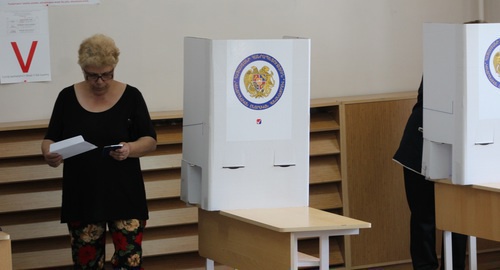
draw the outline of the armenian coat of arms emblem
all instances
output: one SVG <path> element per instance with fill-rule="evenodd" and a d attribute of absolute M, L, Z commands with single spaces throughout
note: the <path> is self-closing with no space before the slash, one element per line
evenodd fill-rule
<path fill-rule="evenodd" d="M 273 57 L 269 55 L 260 53 L 251 55 L 240 62 L 240 63 L 236 69 L 233 80 L 233 85 L 236 96 L 241 103 L 247 107 L 254 110 L 264 110 L 269 108 L 276 104 L 283 94 L 285 89 L 285 73 L 280 63 Z"/>
<path fill-rule="evenodd" d="M 500 89 L 500 80 L 499 82 L 500 74 L 500 39 L 497 39 L 490 45 L 485 55 L 484 61 L 484 65 L 485 73 L 487 77 L 491 84 Z"/>

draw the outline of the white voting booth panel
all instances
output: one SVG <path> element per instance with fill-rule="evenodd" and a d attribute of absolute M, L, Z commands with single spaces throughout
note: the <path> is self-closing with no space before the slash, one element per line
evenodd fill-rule
<path fill-rule="evenodd" d="M 309 161 L 310 40 L 297 38 L 269 40 L 216 40 L 186 37 L 184 41 L 184 80 L 183 151 L 181 181 L 181 199 L 191 204 L 196 204 L 207 211 L 219 210 L 308 206 Z"/>
<path fill-rule="evenodd" d="M 500 24 L 445 24 L 427 23 L 423 27 L 424 51 L 424 98 L 423 127 L 424 145 L 422 167 L 422 173 L 429 179 L 451 178 L 453 183 L 464 185 L 500 181 L 500 107 Z"/>

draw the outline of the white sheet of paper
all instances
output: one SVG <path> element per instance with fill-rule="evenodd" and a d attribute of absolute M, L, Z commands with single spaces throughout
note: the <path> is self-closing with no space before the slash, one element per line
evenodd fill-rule
<path fill-rule="evenodd" d="M 57 153 L 63 156 L 63 159 L 65 159 L 97 148 L 97 146 L 85 141 L 83 137 L 80 135 L 74 137 L 51 144 L 49 150 L 53 153 Z"/>

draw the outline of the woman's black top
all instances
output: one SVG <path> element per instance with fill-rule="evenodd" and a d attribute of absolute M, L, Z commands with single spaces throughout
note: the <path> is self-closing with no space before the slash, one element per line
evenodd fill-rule
<path fill-rule="evenodd" d="M 103 146 L 125 142 L 132 142 L 143 136 L 149 136 L 156 139 L 156 134 L 145 102 L 141 93 L 137 88 L 127 85 L 125 91 L 115 105 L 106 111 L 96 113 L 85 110 L 79 103 L 76 97 L 74 86 L 69 86 L 61 91 L 56 100 L 45 139 L 49 139 L 55 142 L 80 135 L 87 141 L 99 147 L 98 148 L 64 160 L 63 167 L 61 222 L 70 222 L 74 221 L 91 222 L 107 221 L 127 219 L 137 219 L 144 220 L 148 219 L 148 212 L 145 189 L 139 158 L 128 158 L 122 161 L 118 161 L 102 153 Z"/>
<path fill-rule="evenodd" d="M 414 106 L 411 114 L 407 122 L 399 147 L 394 156 L 393 159 L 405 167 L 421 174 L 422 162 L 423 138 L 423 129 L 422 131 L 423 123 L 423 81 L 422 79 L 418 92 L 417 102 Z"/>

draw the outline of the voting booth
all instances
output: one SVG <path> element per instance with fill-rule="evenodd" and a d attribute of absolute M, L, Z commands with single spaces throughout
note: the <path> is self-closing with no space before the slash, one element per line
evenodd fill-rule
<path fill-rule="evenodd" d="M 451 178 L 453 183 L 463 185 L 491 182 L 500 182 L 500 174 L 498 169 L 500 162 L 500 24 L 449 24 L 427 23 L 423 28 L 424 72 L 423 76 L 424 88 L 423 134 L 424 140 L 422 167 L 422 174 L 429 179 Z"/>
<path fill-rule="evenodd" d="M 184 85 L 182 170 L 181 177 L 181 199 L 190 204 L 195 204 L 207 211 L 217 210 L 307 206 L 309 190 L 309 147 L 310 39 L 288 38 L 268 40 L 215 40 L 202 38 L 186 37 L 184 41 Z"/>

